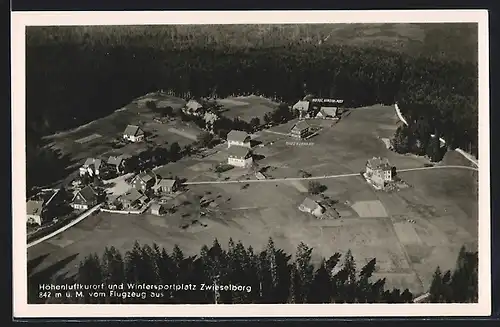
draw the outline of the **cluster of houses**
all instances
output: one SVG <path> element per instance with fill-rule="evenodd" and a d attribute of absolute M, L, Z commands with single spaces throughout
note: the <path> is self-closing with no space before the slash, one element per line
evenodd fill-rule
<path fill-rule="evenodd" d="M 164 179 L 150 170 L 142 172 L 133 177 L 129 184 L 131 187 L 126 193 L 118 197 L 115 203 L 120 205 L 123 210 L 130 210 L 139 208 L 149 203 L 152 197 L 159 197 L 177 192 L 179 185 L 178 179 Z"/>
<path fill-rule="evenodd" d="M 342 105 L 344 101 L 335 99 L 313 98 L 307 97 L 302 100 L 300 100 L 292 106 L 293 109 L 298 110 L 300 114 L 299 119 L 310 119 L 314 118 L 321 119 L 329 119 L 334 120 L 338 119 L 342 112 Z"/>

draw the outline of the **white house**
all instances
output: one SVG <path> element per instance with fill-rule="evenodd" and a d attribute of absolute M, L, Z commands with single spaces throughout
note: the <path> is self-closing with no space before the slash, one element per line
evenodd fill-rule
<path fill-rule="evenodd" d="M 249 167 L 253 164 L 253 160 L 250 149 L 246 147 L 240 146 L 234 145 L 236 146 L 231 146 L 228 151 L 228 164 L 233 166 L 238 167 L 244 168 Z"/>
<path fill-rule="evenodd" d="M 228 133 L 227 137 L 228 149 L 232 146 L 240 146 L 248 148 L 251 148 L 250 142 L 251 138 L 250 137 L 246 132 L 237 130 L 232 130 L 232 131 Z"/>
<path fill-rule="evenodd" d="M 44 202 L 42 201 L 29 200 L 28 202 L 27 200 L 27 223 L 41 225 L 44 217 Z"/>
<path fill-rule="evenodd" d="M 321 107 L 319 111 L 316 116 L 316 118 L 325 119 L 334 119 L 337 115 L 337 107 Z"/>
<path fill-rule="evenodd" d="M 293 137 L 301 139 L 305 138 L 309 133 L 310 129 L 309 123 L 308 125 L 306 121 L 299 121 L 299 122 L 293 125 L 290 131 L 290 135 Z"/>
<path fill-rule="evenodd" d="M 324 206 L 323 208 L 320 204 L 313 200 L 309 198 L 305 198 L 303 202 L 299 205 L 298 209 L 303 212 L 309 213 L 317 217 L 321 216 L 325 211 Z"/>
<path fill-rule="evenodd" d="M 376 184 L 383 187 L 386 182 L 392 181 L 393 177 L 393 170 L 387 158 L 374 157 L 366 162 L 366 177 Z"/>
<path fill-rule="evenodd" d="M 159 194 L 166 193 L 170 193 L 175 192 L 178 186 L 177 180 L 173 179 L 162 179 L 151 188 L 157 193 Z"/>
<path fill-rule="evenodd" d="M 201 116 L 203 113 L 203 105 L 201 104 L 197 101 L 193 99 L 190 99 L 186 104 L 183 110 L 186 114 L 197 116 Z"/>
<path fill-rule="evenodd" d="M 97 202 L 97 193 L 92 187 L 88 186 L 87 186 L 75 193 L 74 197 L 71 201 L 71 207 L 78 210 L 86 210 L 98 203 Z"/>
<path fill-rule="evenodd" d="M 139 142 L 143 140 L 144 140 L 144 132 L 139 126 L 135 125 L 128 125 L 125 130 L 123 134 L 123 138 L 126 140 L 133 142 Z"/>
<path fill-rule="evenodd" d="M 85 162 L 80 168 L 79 170 L 80 176 L 83 176 L 88 174 L 90 176 L 95 176 L 99 175 L 100 169 L 102 163 L 101 159 L 92 158 L 88 158 Z"/>
<path fill-rule="evenodd" d="M 305 100 L 300 100 L 292 106 L 292 109 L 297 110 L 298 110 L 300 114 L 300 118 L 308 118 L 308 114 L 310 107 L 310 102 Z"/>

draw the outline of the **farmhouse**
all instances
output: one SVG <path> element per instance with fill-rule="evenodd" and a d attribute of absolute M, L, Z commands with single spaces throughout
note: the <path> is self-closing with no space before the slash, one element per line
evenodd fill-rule
<path fill-rule="evenodd" d="M 299 111 L 301 119 L 308 118 L 308 114 L 310 107 L 310 101 L 300 100 L 292 106 L 292 109 L 297 110 Z"/>
<path fill-rule="evenodd" d="M 337 115 L 337 107 L 321 107 L 319 111 L 316 116 L 316 118 L 325 119 L 334 119 Z"/>
<path fill-rule="evenodd" d="M 159 194 L 166 193 L 170 193 L 175 192 L 178 186 L 177 180 L 173 179 L 161 179 L 157 184 L 153 186 L 153 190 L 157 193 Z"/>
<path fill-rule="evenodd" d="M 148 197 L 142 194 L 138 191 L 135 189 L 131 189 L 126 193 L 122 195 L 117 199 L 119 203 L 121 203 L 124 209 L 129 209 L 134 207 L 140 205 L 144 204 L 148 199 Z"/>
<path fill-rule="evenodd" d="M 228 133 L 227 137 L 228 149 L 232 146 L 239 146 L 243 147 L 250 148 L 250 137 L 246 132 L 237 130 L 232 130 L 232 131 Z"/>
<path fill-rule="evenodd" d="M 101 168 L 102 160 L 93 158 L 88 158 L 80 168 L 79 170 L 80 176 L 88 175 L 91 176 L 95 176 L 99 175 L 100 169 Z"/>
<path fill-rule="evenodd" d="M 27 200 L 27 223 L 41 225 L 45 217 L 44 202 L 42 201 L 33 200 L 29 200 L 28 202 Z"/>
<path fill-rule="evenodd" d="M 123 155 L 119 155 L 121 156 L 110 156 L 106 162 L 106 164 L 110 167 L 114 169 L 119 173 L 120 173 L 123 171 L 124 167 L 125 159 Z"/>
<path fill-rule="evenodd" d="M 228 164 L 237 167 L 245 168 L 251 166 L 253 162 L 253 160 L 250 149 L 246 147 L 240 146 L 235 145 L 235 146 L 230 147 L 228 151 Z"/>
<path fill-rule="evenodd" d="M 139 191 L 144 192 L 152 187 L 156 184 L 156 175 L 153 171 L 149 170 L 142 172 L 134 177 L 131 183 L 131 184 L 135 189 Z"/>
<path fill-rule="evenodd" d="M 151 206 L 151 214 L 159 216 L 164 214 L 165 210 L 164 206 L 158 203 L 153 203 Z"/>
<path fill-rule="evenodd" d="M 304 121 L 299 121 L 299 122 L 293 125 L 290 132 L 291 136 L 297 138 L 305 138 L 309 133 L 310 127 L 308 123 Z"/>
<path fill-rule="evenodd" d="M 386 182 L 392 181 L 393 176 L 392 175 L 392 168 L 387 158 L 374 157 L 366 162 L 366 177 L 372 181 L 375 184 L 382 187 L 384 186 Z"/>
<path fill-rule="evenodd" d="M 298 209 L 303 212 L 309 213 L 317 217 L 321 216 L 325 211 L 325 208 L 315 201 L 309 198 L 305 198 L 303 202 L 299 205 Z"/>
<path fill-rule="evenodd" d="M 123 138 L 131 142 L 139 142 L 143 140 L 144 138 L 144 132 L 139 126 L 133 125 L 128 125 L 125 130 L 123 134 Z"/>
<path fill-rule="evenodd" d="M 203 105 L 201 104 L 197 101 L 193 99 L 190 99 L 186 104 L 184 109 L 183 107 L 183 111 L 187 114 L 197 116 L 201 116 L 203 113 Z"/>
<path fill-rule="evenodd" d="M 92 188 L 93 187 L 87 186 L 75 193 L 74 197 L 71 201 L 71 207 L 78 210 L 86 210 L 98 203 L 97 202 L 97 192 Z"/>

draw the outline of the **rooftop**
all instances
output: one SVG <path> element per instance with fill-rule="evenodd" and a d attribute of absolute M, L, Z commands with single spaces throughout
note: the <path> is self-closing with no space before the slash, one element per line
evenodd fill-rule
<path fill-rule="evenodd" d="M 237 130 L 233 130 L 229 132 L 227 136 L 227 140 L 235 141 L 240 142 L 245 142 L 245 141 L 249 136 L 247 132 Z"/>
<path fill-rule="evenodd" d="M 131 136 L 135 136 L 142 130 L 136 125 L 128 125 L 125 130 L 123 134 L 126 135 Z"/>
<path fill-rule="evenodd" d="M 302 206 L 311 210 L 314 210 L 321 206 L 315 201 L 310 198 L 306 197 L 308 198 L 305 198 L 301 205 Z"/>
<path fill-rule="evenodd" d="M 28 201 L 27 202 L 27 215 L 41 215 L 41 214 L 43 210 L 43 203 L 45 202 L 41 201 L 30 200 Z"/>
<path fill-rule="evenodd" d="M 96 192 L 92 187 L 87 185 L 75 194 L 75 198 L 77 194 L 79 194 L 83 197 L 85 201 L 90 202 L 94 201 L 97 197 L 97 193 Z"/>
<path fill-rule="evenodd" d="M 120 197 L 123 199 L 132 202 L 134 202 L 138 200 L 142 197 L 145 196 L 135 189 L 131 189 Z"/>
<path fill-rule="evenodd" d="M 249 155 L 250 151 L 248 148 L 240 146 L 231 146 L 228 150 L 228 154 L 230 157 L 243 158 L 247 157 Z"/>
<path fill-rule="evenodd" d="M 367 166 L 373 169 L 391 169 L 390 163 L 389 162 L 387 158 L 373 157 L 373 158 L 368 160 L 367 162 Z"/>
<path fill-rule="evenodd" d="M 309 128 L 310 127 L 308 123 L 304 121 L 300 121 L 298 122 L 292 126 L 292 130 L 295 129 L 300 130 L 304 130 Z"/>
<path fill-rule="evenodd" d="M 161 187 L 169 187 L 169 188 L 173 187 L 176 182 L 176 180 L 172 179 L 162 179 L 152 188 L 157 189 Z"/>

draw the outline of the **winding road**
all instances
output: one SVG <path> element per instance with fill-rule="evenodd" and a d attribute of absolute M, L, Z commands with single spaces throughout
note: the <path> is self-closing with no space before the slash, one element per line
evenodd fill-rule
<path fill-rule="evenodd" d="M 292 181 L 311 180 L 331 179 L 338 178 L 358 176 L 361 174 L 359 173 L 346 173 L 348 174 L 326 175 L 322 176 L 306 177 L 296 177 L 273 179 L 267 179 L 261 180 L 257 179 L 245 180 L 213 181 L 189 182 L 182 183 L 184 185 L 194 185 L 217 184 L 226 184 L 249 183 L 268 182 L 268 183 Z M 417 171 L 436 169 L 464 169 L 474 171 L 478 171 L 478 168 L 466 166 L 450 165 L 446 165 L 444 166 L 437 166 L 425 167 L 413 168 L 397 170 L 398 173 L 404 172 Z"/>

